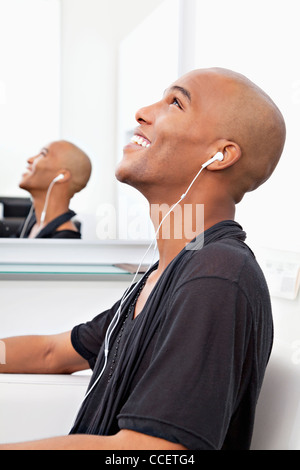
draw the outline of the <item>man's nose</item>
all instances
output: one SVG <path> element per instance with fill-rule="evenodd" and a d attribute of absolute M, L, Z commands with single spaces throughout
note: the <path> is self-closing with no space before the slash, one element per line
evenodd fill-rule
<path fill-rule="evenodd" d="M 27 163 L 32 164 L 33 164 L 34 160 L 39 156 L 31 156 L 33 157 L 29 157 L 27 160 Z"/>
<path fill-rule="evenodd" d="M 148 106 L 144 107 L 138 110 L 135 116 L 136 121 L 140 124 L 144 123 L 149 124 L 153 124 L 154 121 L 157 114 L 159 110 L 160 102 L 158 102 Z"/>

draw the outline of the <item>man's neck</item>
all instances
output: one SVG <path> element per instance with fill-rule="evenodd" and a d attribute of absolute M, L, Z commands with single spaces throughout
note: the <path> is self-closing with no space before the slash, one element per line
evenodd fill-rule
<path fill-rule="evenodd" d="M 195 237 L 204 232 L 217 223 L 226 220 L 234 220 L 235 216 L 235 206 L 234 202 L 214 201 L 210 201 L 210 203 L 202 204 L 189 200 L 186 205 L 183 200 L 170 215 L 166 217 L 157 235 L 157 245 L 159 253 L 159 266 L 156 275 L 160 276 L 169 264 Z M 167 211 L 165 207 L 165 213 L 158 214 L 161 206 L 157 205 L 151 206 L 151 218 L 156 232 L 158 230 L 159 224 Z"/>
<path fill-rule="evenodd" d="M 45 208 L 45 202 L 46 196 L 45 194 L 39 195 L 33 198 L 33 202 L 35 211 L 37 224 L 43 226 L 47 225 L 48 223 L 69 210 L 69 201 L 62 198 L 57 197 L 54 199 L 50 197 L 47 206 L 44 220 L 42 224 L 40 224 L 41 220 L 42 214 Z"/>

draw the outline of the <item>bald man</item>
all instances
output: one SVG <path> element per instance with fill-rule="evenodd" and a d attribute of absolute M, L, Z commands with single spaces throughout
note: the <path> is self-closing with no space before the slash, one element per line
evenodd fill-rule
<path fill-rule="evenodd" d="M 81 238 L 81 234 L 71 220 L 76 214 L 69 209 L 70 201 L 74 195 L 82 190 L 87 184 L 89 180 L 91 172 L 91 162 L 87 155 L 80 149 L 72 143 L 64 141 L 54 142 L 42 149 L 39 154 L 27 160 L 28 165 L 26 171 L 22 176 L 19 186 L 31 194 L 33 202 L 32 211 L 19 233 L 20 238 Z"/>
<path fill-rule="evenodd" d="M 228 70 L 210 69 L 194 71 L 179 79 L 167 89 L 159 102 L 139 110 L 136 116 L 138 124 L 132 140 L 124 149 L 124 157 L 115 171 L 119 180 L 136 188 L 148 199 L 158 239 L 159 260 L 125 296 L 111 308 L 86 324 L 77 326 L 71 332 L 49 337 L 5 339 L 7 364 L 0 366 L 0 372 L 70 373 L 90 367 L 93 371 L 90 387 L 69 435 L 41 441 L 0 447 L 32 449 L 68 449 L 233 450 L 246 450 L 250 448 L 256 405 L 272 346 L 273 326 L 269 292 L 263 275 L 252 252 L 245 243 L 245 233 L 234 219 L 236 205 L 248 191 L 252 191 L 270 177 L 278 162 L 285 143 L 285 125 L 282 115 L 271 99 L 247 78 Z M 195 222 L 197 206 L 204 205 L 204 230 L 192 241 L 182 229 L 182 236 L 178 237 L 179 229 L 187 223 L 184 217 L 167 216 L 167 207 L 175 208 L 176 204 L 183 209 L 193 207 L 191 224 Z M 168 238 L 161 235 L 165 221 L 169 221 L 172 229 Z M 163 206 L 166 218 L 162 225 L 155 211 Z"/>

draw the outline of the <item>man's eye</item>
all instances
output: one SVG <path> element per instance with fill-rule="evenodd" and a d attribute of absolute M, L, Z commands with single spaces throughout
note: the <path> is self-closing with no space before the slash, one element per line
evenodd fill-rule
<path fill-rule="evenodd" d="M 172 102 L 172 104 L 173 104 L 179 108 L 180 109 L 182 109 L 182 107 L 179 101 L 175 96 Z"/>

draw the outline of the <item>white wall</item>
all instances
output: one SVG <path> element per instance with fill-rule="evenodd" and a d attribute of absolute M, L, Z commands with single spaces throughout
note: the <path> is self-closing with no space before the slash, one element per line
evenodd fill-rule
<path fill-rule="evenodd" d="M 112 281 L 41 281 L 1 281 L 0 290 L 3 308 L 1 318 L 1 338 L 12 336 L 31 334 L 55 334 L 70 330 L 76 325 L 90 320 L 100 313 L 113 306 L 116 301 L 120 299 L 130 282 Z"/>
<path fill-rule="evenodd" d="M 60 133 L 60 5 L 59 0 L 48 1 L 34 0 L 0 0 L 0 126 L 1 130 L 0 147 L 0 160 L 1 164 L 0 181 L 0 194 L 8 196 L 17 195 L 24 196 L 24 192 L 17 187 L 26 165 L 27 158 L 38 153 L 40 149 L 50 141 L 58 138 Z"/>
<path fill-rule="evenodd" d="M 206 67 L 217 66 L 232 69 L 244 74 L 260 86 L 272 97 L 283 113 L 287 124 L 287 140 L 283 157 L 271 179 L 263 186 L 254 192 L 247 195 L 238 208 L 237 217 L 248 233 L 249 241 L 253 246 L 264 246 L 294 250 L 300 250 L 300 220 L 298 216 L 297 203 L 300 196 L 299 182 L 300 164 L 298 138 L 299 134 L 300 86 L 300 63 L 298 59 L 300 39 L 299 20 L 299 2 L 295 0 L 263 0 L 253 0 L 247 3 L 236 0 L 212 0 L 208 2 L 194 0 L 197 6 L 196 23 L 196 32 L 195 67 Z"/>
<path fill-rule="evenodd" d="M 93 164 L 93 173 L 88 187 L 73 200 L 73 207 L 78 212 L 79 217 L 90 230 L 90 234 L 82 233 L 87 238 L 97 238 L 100 231 L 96 229 L 100 222 L 106 205 L 111 206 L 117 211 L 117 189 L 115 175 L 117 144 L 118 88 L 118 46 L 123 37 L 150 13 L 162 0 L 152 0 L 147 2 L 115 0 L 61 0 L 62 12 L 62 137 L 72 141 L 83 148 L 89 155 Z"/>
<path fill-rule="evenodd" d="M 116 86 L 116 57 L 115 42 L 109 40 L 101 27 L 103 23 L 103 2 L 75 0 L 62 0 L 62 127 L 61 131 L 62 137 L 75 143 L 84 149 L 89 155 L 92 161 L 93 167 L 92 177 L 87 188 L 75 198 L 72 205 L 78 213 L 90 214 L 92 218 L 101 202 L 114 202 L 114 131 L 114 124 L 116 104 L 115 90 Z"/>
<path fill-rule="evenodd" d="M 140 108 L 161 100 L 165 89 L 178 78 L 180 53 L 179 43 L 180 37 L 180 2 L 176 0 L 165 0 L 120 42 L 119 53 L 118 94 L 119 101 L 118 105 L 117 130 L 118 141 L 117 156 L 118 160 L 122 159 L 124 145 L 128 144 L 135 128 L 138 124 L 135 119 L 136 113 Z M 121 238 L 149 239 L 153 238 L 153 229 L 149 217 L 148 203 L 138 191 L 126 185 L 118 184 L 118 207 L 121 218 L 119 222 L 119 227 Z"/>

